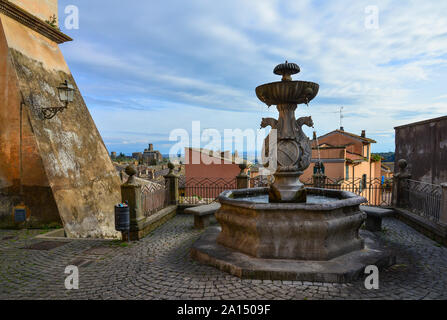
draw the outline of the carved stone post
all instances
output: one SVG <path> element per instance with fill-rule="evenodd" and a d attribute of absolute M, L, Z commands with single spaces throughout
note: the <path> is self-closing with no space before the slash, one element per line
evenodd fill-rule
<path fill-rule="evenodd" d="M 447 226 L 447 183 L 443 183 L 441 184 L 442 190 L 441 207 L 440 218 L 439 222 L 442 224 Z"/>
<path fill-rule="evenodd" d="M 126 166 L 125 173 L 129 176 L 128 181 L 121 185 L 121 196 L 123 202 L 127 202 L 129 206 L 130 218 L 130 240 L 139 240 L 138 231 L 140 230 L 139 225 L 144 220 L 144 216 L 142 211 L 141 198 L 141 186 L 136 182 L 135 175 L 137 173 L 135 167 L 132 165 Z M 122 235 L 124 240 L 128 240 L 128 235 L 124 232 Z"/>
<path fill-rule="evenodd" d="M 173 205 L 177 205 L 179 200 L 179 181 L 178 183 L 179 177 L 174 172 L 174 168 L 175 168 L 174 164 L 170 163 L 168 165 L 169 170 L 170 170 L 168 174 L 164 177 L 166 180 L 168 191 L 168 195 L 169 199 L 168 200 L 169 204 Z"/>
<path fill-rule="evenodd" d="M 237 189 L 246 189 L 250 187 L 249 184 L 249 177 L 245 172 L 246 167 L 247 169 L 247 164 L 244 162 L 240 164 L 239 167 L 241 170 L 239 174 L 236 178 L 237 185 Z"/>
<path fill-rule="evenodd" d="M 411 178 L 411 174 L 407 171 L 407 163 L 405 159 L 400 159 L 398 162 L 399 169 L 398 173 L 394 175 L 393 179 L 393 183 L 392 202 L 393 207 L 401 207 L 405 204 L 406 200 L 406 196 L 403 194 L 402 189 L 403 184 L 405 179 L 407 179 Z"/>

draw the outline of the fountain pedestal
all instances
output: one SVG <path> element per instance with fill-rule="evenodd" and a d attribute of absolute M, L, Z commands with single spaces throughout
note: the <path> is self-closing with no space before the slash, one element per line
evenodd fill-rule
<path fill-rule="evenodd" d="M 269 199 L 271 203 L 279 202 L 290 203 L 305 203 L 307 194 L 303 183 L 300 182 L 299 177 L 303 172 L 278 172 L 274 174 L 275 179 L 274 183 L 270 185 L 269 194 Z"/>

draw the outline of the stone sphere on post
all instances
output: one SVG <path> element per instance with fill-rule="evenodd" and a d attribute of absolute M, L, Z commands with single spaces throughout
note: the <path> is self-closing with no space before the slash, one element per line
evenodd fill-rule
<path fill-rule="evenodd" d="M 134 184 L 135 182 L 135 177 L 134 177 L 137 172 L 135 167 L 133 166 L 135 165 L 128 165 L 125 170 L 125 172 L 129 177 L 127 181 L 127 184 Z"/>
<path fill-rule="evenodd" d="M 246 162 L 245 161 L 239 164 L 240 171 L 241 170 L 239 174 L 239 175 L 243 176 L 241 175 L 246 175 L 245 172 L 245 168 L 246 170 L 248 166 Z"/>
<path fill-rule="evenodd" d="M 401 172 L 402 170 L 402 172 L 406 170 L 404 169 L 406 169 L 408 165 L 406 160 L 405 159 L 401 159 L 398 161 L 398 165 L 400 169 Z"/>

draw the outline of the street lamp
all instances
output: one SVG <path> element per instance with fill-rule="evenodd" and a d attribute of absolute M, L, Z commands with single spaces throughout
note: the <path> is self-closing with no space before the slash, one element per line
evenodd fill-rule
<path fill-rule="evenodd" d="M 61 112 L 68 107 L 68 104 L 74 100 L 74 88 L 66 79 L 64 82 L 60 84 L 57 88 L 60 101 L 63 103 L 63 106 L 41 108 L 44 119 L 51 119 L 59 112 Z"/>

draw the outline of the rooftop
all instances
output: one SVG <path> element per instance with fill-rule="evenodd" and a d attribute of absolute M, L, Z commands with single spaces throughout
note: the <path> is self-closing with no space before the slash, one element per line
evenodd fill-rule
<path fill-rule="evenodd" d="M 231 163 L 235 164 L 239 164 L 243 162 L 247 163 L 247 165 L 251 165 L 251 162 L 242 158 L 238 157 L 237 155 L 235 156 L 228 151 L 222 151 L 224 152 L 219 151 L 215 151 L 207 149 L 201 148 L 194 148 L 188 147 L 190 148 L 185 148 L 187 149 L 205 154 L 208 156 L 223 160 L 231 161 Z M 225 155 L 231 155 L 231 157 L 225 157 Z"/>
<path fill-rule="evenodd" d="M 355 138 L 365 143 L 377 143 L 375 140 L 351 133 L 343 130 L 337 129 L 319 137 L 317 138 L 319 139 L 335 133 L 338 133 Z"/>

